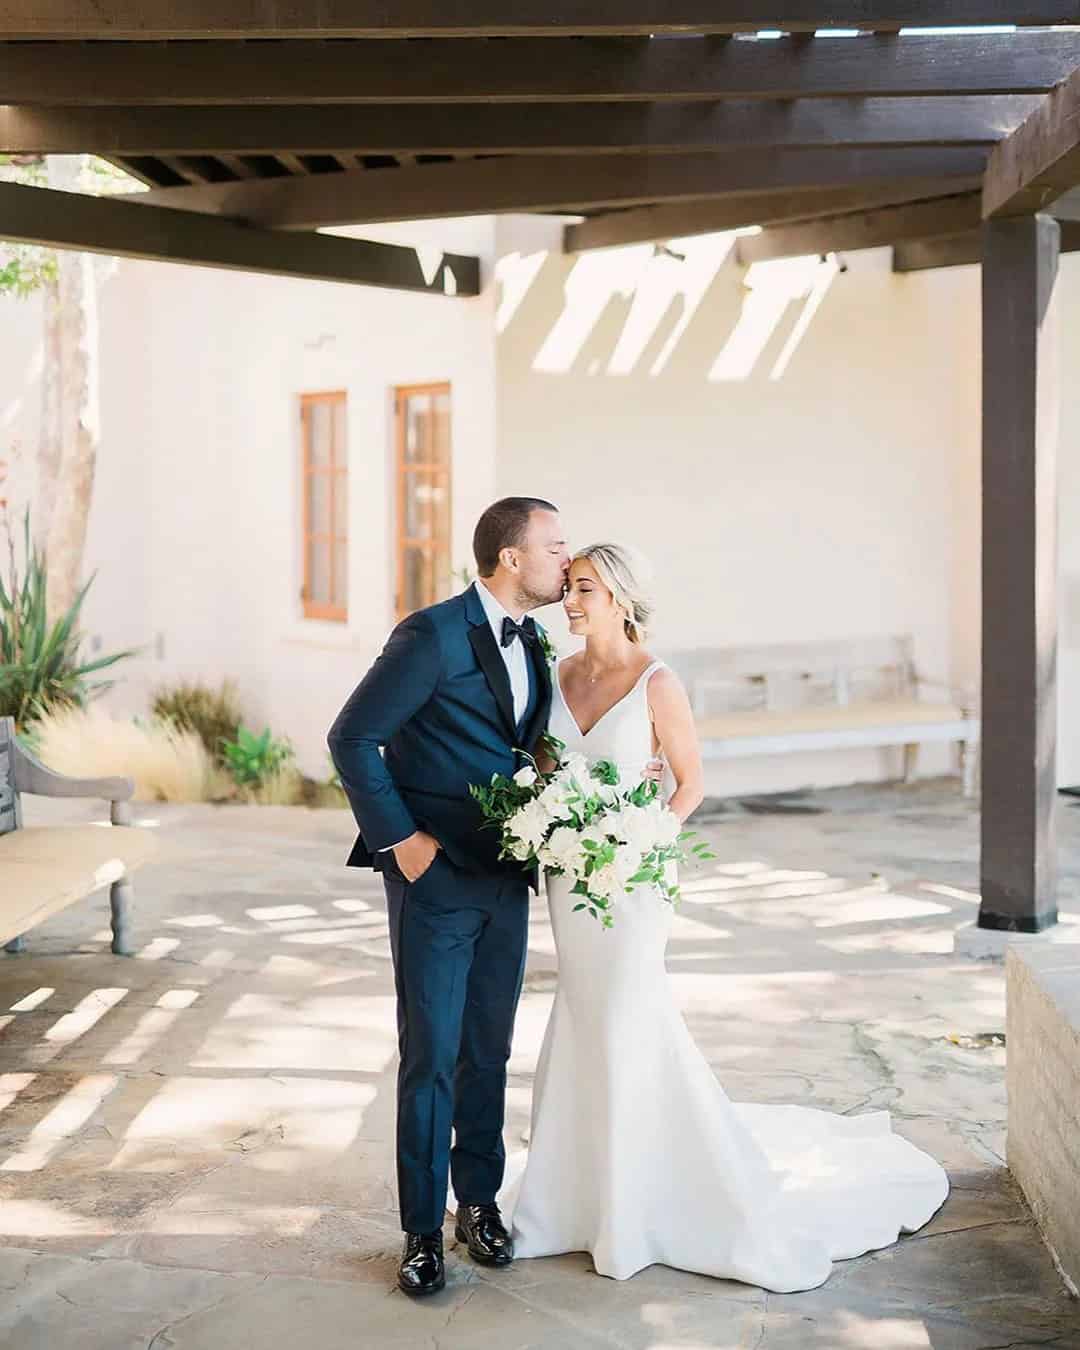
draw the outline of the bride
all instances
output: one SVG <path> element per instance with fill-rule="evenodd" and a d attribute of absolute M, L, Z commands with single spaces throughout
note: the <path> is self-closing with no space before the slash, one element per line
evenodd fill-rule
<path fill-rule="evenodd" d="M 663 960 L 673 912 L 655 891 L 640 887 L 616 899 L 610 931 L 580 912 L 564 878 L 548 875 L 547 888 L 560 977 L 536 1072 L 528 1163 L 505 1197 L 518 1258 L 588 1251 L 599 1274 L 622 1280 L 655 1263 L 786 1292 L 815 1288 L 828 1278 L 832 1262 L 884 1246 L 927 1222 L 947 1196 L 948 1179 L 937 1162 L 894 1133 L 884 1111 L 846 1117 L 804 1107 L 732 1103 L 693 1040 L 674 1001 Z M 685 820 L 703 799 L 703 775 L 691 708 L 677 676 L 642 647 L 650 611 L 631 553 L 615 544 L 598 544 L 580 551 L 571 563 L 564 603 L 572 634 L 585 638 L 585 648 L 556 665 L 550 731 L 573 751 L 618 763 L 625 777 L 638 775 L 658 752 L 666 761 L 670 808 Z"/>

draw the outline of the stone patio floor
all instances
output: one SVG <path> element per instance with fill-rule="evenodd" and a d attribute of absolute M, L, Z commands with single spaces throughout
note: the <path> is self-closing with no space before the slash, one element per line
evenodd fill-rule
<path fill-rule="evenodd" d="M 977 820 L 949 780 L 716 804 L 701 825 L 718 857 L 689 876 L 668 963 L 692 1031 L 733 1098 L 806 1103 L 845 1112 L 889 1108 L 900 1131 L 938 1156 L 951 1171 L 953 1194 L 928 1227 L 889 1249 L 839 1264 L 822 1290 L 786 1296 L 655 1267 L 622 1284 L 595 1276 L 585 1255 L 518 1263 L 506 1272 L 484 1272 L 449 1246 L 447 1291 L 416 1305 L 392 1287 L 399 1239 L 393 1184 L 394 1002 L 381 891 L 370 875 L 341 866 L 353 829 L 345 812 L 199 806 L 139 807 L 141 823 L 159 835 L 159 858 L 136 877 L 137 958 L 110 956 L 104 894 L 71 909 L 29 934 L 26 954 L 0 961 L 0 1344 L 7 1350 L 276 1350 L 303 1346 L 507 1350 L 546 1347 L 744 1347 L 755 1350 L 969 1350 L 1044 1345 L 1080 1348 L 1080 1305 L 1068 1295 L 1004 1167 L 1003 971 L 951 956 L 952 931 L 976 913 Z M 537 902 L 509 1090 L 508 1147 L 521 1147 L 537 1050 L 556 978 L 545 908 Z M 1065 918 L 1080 923 L 1080 811 L 1060 802 Z M 28 822 L 92 818 L 93 806 L 26 799 Z"/>

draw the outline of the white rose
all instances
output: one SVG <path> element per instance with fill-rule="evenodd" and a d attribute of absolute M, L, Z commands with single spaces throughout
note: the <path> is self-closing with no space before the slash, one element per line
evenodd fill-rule
<path fill-rule="evenodd" d="M 539 795 L 538 799 L 553 818 L 557 818 L 563 814 L 573 785 L 566 782 L 561 776 L 548 783 Z"/>
<path fill-rule="evenodd" d="M 597 897 L 607 899 L 611 897 L 618 884 L 614 865 L 609 863 L 598 869 L 588 878 L 588 886 L 591 893 Z"/>
<path fill-rule="evenodd" d="M 567 756 L 563 762 L 562 769 L 569 777 L 577 780 L 579 784 L 588 783 L 590 775 L 588 761 L 584 755 L 575 752 Z"/>
<path fill-rule="evenodd" d="M 522 787 L 530 787 L 536 782 L 537 776 L 535 770 L 530 766 L 526 765 L 517 771 L 513 776 L 513 781 L 518 785 Z"/>

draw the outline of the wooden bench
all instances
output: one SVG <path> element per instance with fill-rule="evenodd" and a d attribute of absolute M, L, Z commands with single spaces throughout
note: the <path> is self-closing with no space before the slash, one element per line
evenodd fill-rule
<path fill-rule="evenodd" d="M 132 824 L 129 803 L 135 787 L 129 778 L 73 779 L 46 768 L 16 740 L 13 718 L 0 718 L 0 941 L 11 954 L 23 950 L 23 934 L 53 914 L 106 886 L 110 889 L 112 952 L 118 955 L 131 955 L 131 872 L 151 855 L 155 841 L 146 831 L 128 827 Z M 111 802 L 111 826 L 97 825 L 22 827 L 20 793 L 59 797 L 97 797 Z"/>
<path fill-rule="evenodd" d="M 686 682 L 706 759 L 733 759 L 747 756 L 860 747 L 901 746 L 904 752 L 904 781 L 913 779 L 920 743 L 951 743 L 957 747 L 964 794 L 973 795 L 976 789 L 980 724 L 973 697 L 917 673 L 910 635 L 830 641 L 692 650 L 670 654 L 668 662 Z"/>

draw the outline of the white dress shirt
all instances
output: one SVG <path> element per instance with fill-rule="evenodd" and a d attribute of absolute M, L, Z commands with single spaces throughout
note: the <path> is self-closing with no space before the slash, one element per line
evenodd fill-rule
<path fill-rule="evenodd" d="M 518 623 L 480 579 L 475 582 L 476 590 L 494 635 L 509 676 L 512 695 L 515 724 L 520 723 L 528 706 L 530 683 L 528 655 L 524 643 L 520 638 L 516 638 L 507 646 L 502 646 L 503 619 L 507 617 Z"/>

